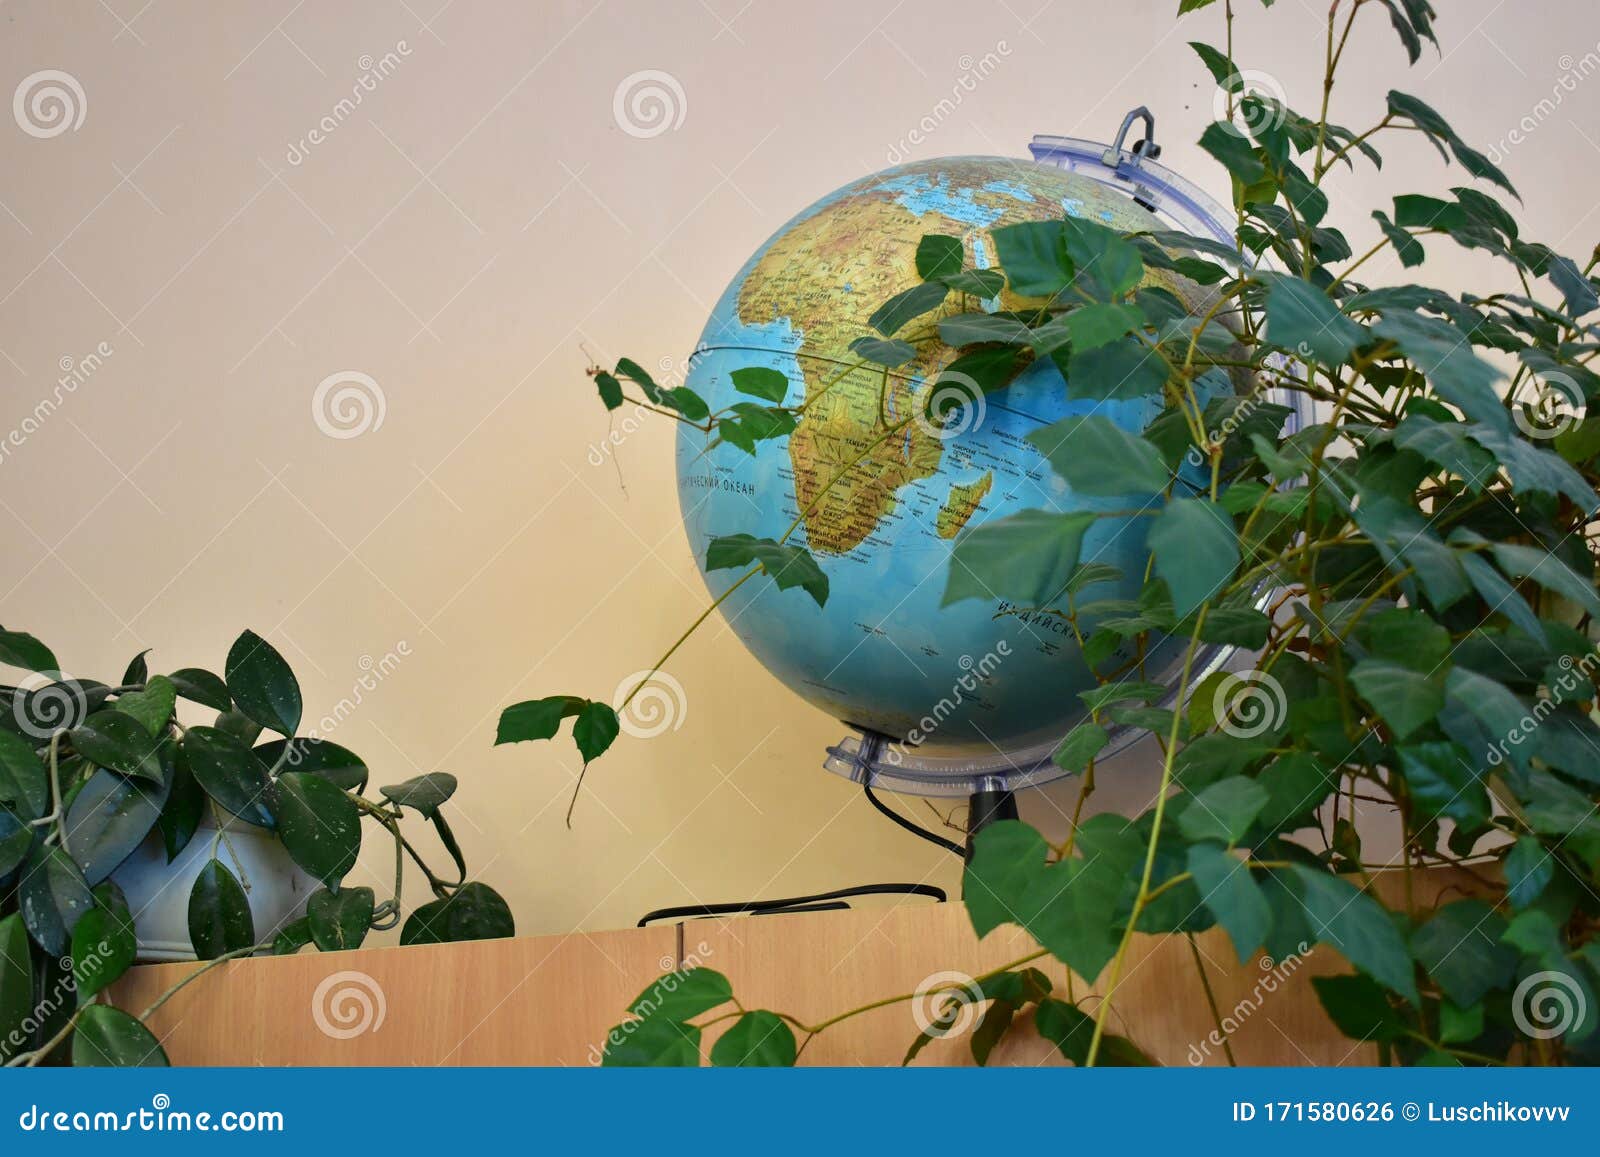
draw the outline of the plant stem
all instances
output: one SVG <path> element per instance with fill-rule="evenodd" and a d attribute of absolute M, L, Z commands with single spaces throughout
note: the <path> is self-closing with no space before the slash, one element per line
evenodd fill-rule
<path fill-rule="evenodd" d="M 1237 1061 L 1232 1050 L 1229 1036 L 1223 1029 L 1223 1021 L 1210 980 L 1193 934 L 1185 933 L 1186 937 L 1200 982 L 1228 1063 L 1231 1067 L 1237 1067 Z"/>
<path fill-rule="evenodd" d="M 214 968 L 229 961 L 270 949 L 272 945 L 272 941 L 268 941 L 231 951 L 206 962 L 197 969 L 175 983 L 157 997 L 140 1015 L 141 1022 L 148 1018 L 183 988 Z"/>

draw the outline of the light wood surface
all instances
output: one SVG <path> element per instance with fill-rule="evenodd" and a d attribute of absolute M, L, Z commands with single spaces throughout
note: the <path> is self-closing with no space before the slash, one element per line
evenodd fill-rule
<path fill-rule="evenodd" d="M 1007 927 L 976 940 L 962 905 L 905 903 L 878 909 L 713 921 L 622 931 L 241 960 L 221 965 L 170 1000 L 150 1020 L 174 1063 L 194 1065 L 580 1065 L 597 1063 L 606 1033 L 623 1019 L 626 1006 L 660 975 L 681 964 L 702 964 L 726 973 L 746 1008 L 774 1008 L 812 1024 L 867 1003 L 998 968 L 1028 953 L 1033 945 L 1022 931 Z M 1259 955 L 1241 965 L 1225 935 L 1215 930 L 1194 938 L 1239 1063 L 1257 1065 L 1372 1064 L 1375 1052 L 1339 1036 L 1319 1009 L 1309 979 L 1348 968 L 1332 950 L 1321 946 L 1302 958 L 1269 961 Z M 1114 1026 L 1168 1065 L 1226 1063 L 1192 953 L 1185 937 L 1137 937 L 1112 1016 Z M 806 1064 L 897 1065 L 919 1030 L 914 1010 L 929 999 L 890 1003 L 817 1035 L 801 1058 Z M 136 967 L 113 991 L 117 1005 L 138 1012 L 196 964 Z M 990 1063 L 1058 1063 L 1050 1047 L 1027 1030 L 1013 1030 Z M 929 1045 L 917 1063 L 971 1064 L 970 1039 L 966 1032 Z M 1424 875 L 1417 902 L 1464 888 L 1464 878 L 1439 871 Z M 1064 995 L 1069 979 L 1059 963 L 1037 962 Z M 1398 881 L 1381 880 L 1380 891 L 1396 892 Z M 1074 996 L 1094 991 L 1075 981 Z"/>

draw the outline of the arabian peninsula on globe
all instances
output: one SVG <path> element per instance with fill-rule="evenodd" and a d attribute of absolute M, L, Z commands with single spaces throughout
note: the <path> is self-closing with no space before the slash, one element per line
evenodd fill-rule
<path fill-rule="evenodd" d="M 732 387 L 732 372 L 752 365 L 780 370 L 790 383 L 783 405 L 801 409 L 790 437 L 756 443 L 754 454 L 683 424 L 677 446 L 679 498 L 688 537 L 712 595 L 722 595 L 738 578 L 731 570 L 705 570 L 706 545 L 719 536 L 744 534 L 780 540 L 792 523 L 830 581 L 826 605 L 768 584 L 745 585 L 721 606 L 727 621 L 762 664 L 795 692 L 844 722 L 949 753 L 1010 751 L 1059 736 L 1083 714 L 1077 693 L 1095 686 L 1071 626 L 1061 615 L 987 598 L 941 605 L 954 541 L 968 527 L 1025 510 L 1123 510 L 1150 498 L 1076 496 L 1025 436 L 1070 415 L 1094 413 L 1139 432 L 1160 412 L 1160 395 L 1127 400 L 1071 401 L 1055 363 L 1040 358 L 1008 386 L 938 423 L 915 420 L 887 441 L 874 437 L 886 424 L 926 409 L 925 391 L 955 352 L 936 338 L 919 343 L 917 357 L 893 370 L 862 362 L 850 344 L 872 332 L 867 319 L 890 297 L 919 283 L 915 253 L 924 234 L 961 236 L 970 268 L 993 262 L 991 229 L 1071 214 L 1127 233 L 1166 227 L 1139 205 L 1087 177 L 1016 158 L 962 157 L 908 164 L 859 180 L 819 200 L 779 229 L 740 269 L 714 307 L 686 379 L 715 412 L 748 400 Z M 1145 518 L 1097 519 L 1083 542 L 1082 558 L 1118 568 L 1123 578 L 1095 583 L 1078 597 L 1127 600 L 1137 596 L 1146 563 Z M 1205 292 L 1176 276 L 1149 269 L 1144 283 L 1168 289 L 1192 310 Z M 972 309 L 999 310 L 1000 300 L 961 302 L 954 293 L 937 317 Z M 906 327 L 909 335 L 930 330 L 925 317 Z"/>

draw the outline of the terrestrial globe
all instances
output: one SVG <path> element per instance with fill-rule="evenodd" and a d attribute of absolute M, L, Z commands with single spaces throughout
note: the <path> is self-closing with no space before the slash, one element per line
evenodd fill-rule
<path fill-rule="evenodd" d="M 769 582 L 746 583 L 721 605 L 722 615 L 755 657 L 793 692 L 872 738 L 870 752 L 852 740 L 833 750 L 829 766 L 861 779 L 875 763 L 874 781 L 927 794 L 962 794 L 996 778 L 1008 789 L 1060 774 L 1048 757 L 1062 736 L 1086 715 L 1078 694 L 1097 685 L 1064 618 L 986 598 L 941 605 L 954 542 L 972 527 L 1025 510 L 1126 510 L 1128 499 L 1077 495 L 1025 438 L 1068 415 L 1096 413 L 1138 433 L 1160 412 L 1160 399 L 1069 401 L 1060 371 L 1041 358 L 1005 388 L 937 423 L 918 419 L 890 440 L 873 445 L 884 420 L 924 412 L 931 383 L 955 352 L 937 341 L 922 342 L 915 360 L 889 372 L 860 362 L 849 345 L 872 331 L 867 319 L 887 298 L 920 282 L 914 256 L 924 234 L 958 235 L 973 267 L 992 264 L 996 227 L 1070 214 L 1124 231 L 1183 228 L 1217 239 L 1229 237 L 1222 213 L 1179 178 L 1138 153 L 1061 138 L 1035 138 L 1034 159 L 955 157 L 901 165 L 845 185 L 801 211 L 748 257 L 716 304 L 690 362 L 687 383 L 716 411 L 753 400 L 734 389 L 732 371 L 757 366 L 780 370 L 790 383 L 783 404 L 804 409 L 791 436 L 757 443 L 754 454 L 683 424 L 677 444 L 677 479 L 684 526 L 710 592 L 720 597 L 742 571 L 704 569 L 708 543 L 737 533 L 780 540 L 792 527 L 830 580 L 826 604 Z M 1145 572 L 1147 517 L 1097 519 L 1084 541 L 1081 558 L 1111 565 L 1123 576 L 1078 591 L 1079 601 L 1136 598 Z M 1147 269 L 1146 282 L 1175 292 L 1192 310 L 1201 305 L 1206 291 L 1170 274 Z M 1161 640 L 1147 653 L 1146 678 L 1159 678 L 1173 663 L 1178 640 Z M 1234 389 L 1228 377 L 1215 371 L 1199 384 L 1210 393 Z M 1197 466 L 1179 470 L 1179 489 L 1205 485 Z M 994 299 L 967 308 L 1001 309 Z"/>

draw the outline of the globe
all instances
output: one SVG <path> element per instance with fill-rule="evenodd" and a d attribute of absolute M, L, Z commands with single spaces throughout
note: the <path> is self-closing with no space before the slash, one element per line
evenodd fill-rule
<path fill-rule="evenodd" d="M 1059 737 L 1084 714 L 1078 694 L 1096 685 L 1069 623 L 1060 615 L 988 598 L 941 605 L 953 544 L 968 528 L 1024 510 L 1123 510 L 1127 500 L 1077 496 L 1025 437 L 1062 417 L 1093 412 L 1138 433 L 1160 412 L 1161 400 L 1069 401 L 1062 375 L 1048 359 L 1038 359 L 1011 384 L 937 423 L 919 420 L 874 448 L 885 371 L 877 365 L 858 366 L 851 342 L 872 332 L 867 319 L 890 296 L 919 283 L 914 253 L 925 233 L 961 236 L 971 265 L 982 268 L 993 260 L 992 229 L 1071 213 L 1125 231 L 1165 228 L 1151 213 L 1087 175 L 1010 158 L 961 157 L 902 165 L 852 183 L 824 197 L 785 224 L 744 263 L 714 307 L 685 380 L 716 411 L 751 399 L 734 389 L 732 371 L 757 365 L 782 371 L 790 384 L 783 405 L 805 407 L 789 437 L 758 442 L 753 453 L 684 424 L 677 443 L 677 478 L 683 523 L 711 595 L 724 595 L 742 572 L 704 569 L 706 546 L 716 537 L 739 533 L 780 540 L 791 526 L 830 580 L 826 604 L 769 582 L 746 582 L 719 608 L 732 629 L 760 662 L 794 692 L 844 722 L 938 753 L 1005 753 Z M 1114 566 L 1122 578 L 1097 581 L 1077 595 L 1087 601 L 1136 597 L 1145 571 L 1147 518 L 1099 518 L 1085 538 L 1081 558 Z M 883 403 L 889 418 L 920 412 L 935 376 L 956 354 L 935 339 L 910 363 L 890 372 Z M 1194 284 L 1150 270 L 1145 281 L 1169 288 L 1193 308 L 1203 295 Z M 1147 654 L 1157 663 L 1170 639 Z"/>

